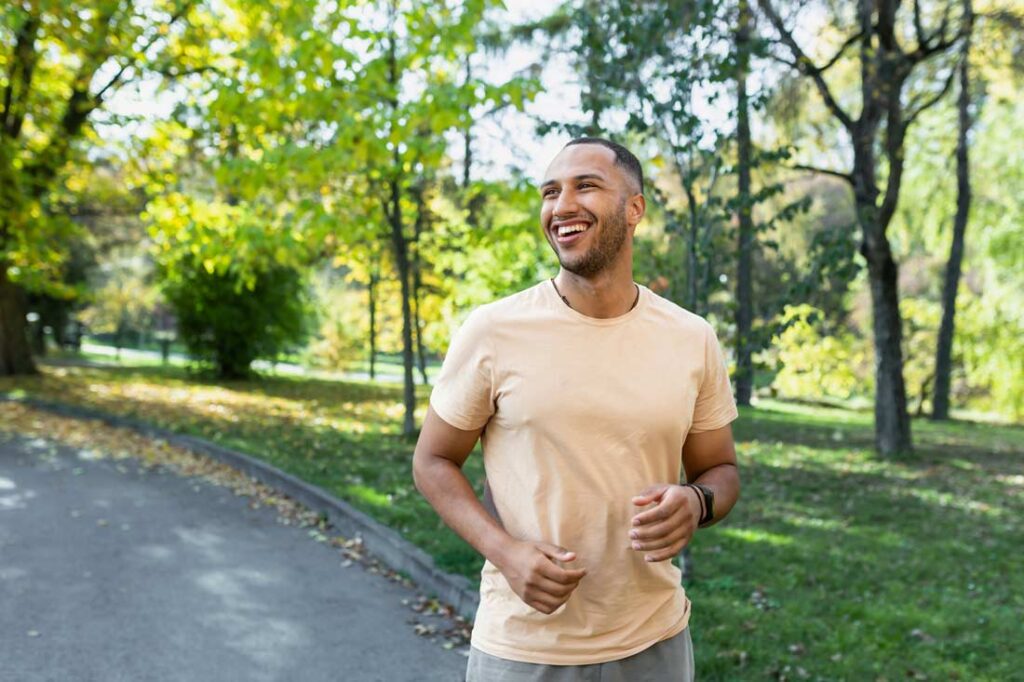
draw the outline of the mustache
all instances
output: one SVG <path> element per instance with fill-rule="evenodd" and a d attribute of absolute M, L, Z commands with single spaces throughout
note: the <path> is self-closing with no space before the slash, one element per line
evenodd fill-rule
<path fill-rule="evenodd" d="M 564 215 L 560 214 L 553 214 L 548 222 L 547 221 L 546 227 L 550 227 L 553 222 L 558 221 L 563 221 L 578 218 L 583 218 L 595 224 L 598 220 L 594 214 L 582 208 L 581 210 L 573 213 Z"/>

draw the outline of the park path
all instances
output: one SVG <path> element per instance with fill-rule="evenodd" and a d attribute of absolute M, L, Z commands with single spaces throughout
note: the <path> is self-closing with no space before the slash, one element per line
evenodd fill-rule
<path fill-rule="evenodd" d="M 308 529 L 280 523 L 273 508 L 249 505 L 243 497 L 203 479 L 181 477 L 162 467 L 147 469 L 134 459 L 94 459 L 84 452 L 42 440 L 0 435 L 0 680 L 21 682 L 64 681 L 312 682 L 323 681 L 451 681 L 463 679 L 465 655 L 414 633 L 413 620 L 441 630 L 446 624 L 442 617 L 416 614 L 405 604 L 417 597 L 413 591 L 344 560 L 337 548 L 310 538 Z"/>

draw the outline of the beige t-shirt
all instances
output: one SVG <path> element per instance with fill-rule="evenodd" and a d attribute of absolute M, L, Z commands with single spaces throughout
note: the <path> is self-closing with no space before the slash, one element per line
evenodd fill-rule
<path fill-rule="evenodd" d="M 495 507 L 506 530 L 515 538 L 553 543 L 578 553 L 570 568 L 585 566 L 589 571 L 565 605 L 548 616 L 523 603 L 490 561 L 484 564 L 472 645 L 493 656 L 532 663 L 571 665 L 598 663 L 627 657 L 682 631 L 689 621 L 689 605 L 677 569 L 669 561 L 649 563 L 630 546 L 628 534 L 632 517 L 639 512 L 630 499 L 651 484 L 680 482 L 681 450 L 687 433 L 717 429 L 738 416 L 720 346 L 709 323 L 641 286 L 637 305 L 621 317 L 594 319 L 566 306 L 548 280 L 533 287 L 472 311 L 452 341 L 430 399 L 434 411 L 446 422 L 465 431 L 486 426 L 482 435 L 484 464 Z"/>

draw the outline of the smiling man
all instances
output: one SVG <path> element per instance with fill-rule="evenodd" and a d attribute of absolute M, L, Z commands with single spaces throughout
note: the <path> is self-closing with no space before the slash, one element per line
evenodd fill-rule
<path fill-rule="evenodd" d="M 737 415 L 720 346 L 708 323 L 633 281 L 632 246 L 635 230 L 645 213 L 642 168 L 633 154 L 616 143 L 595 137 L 571 141 L 552 161 L 540 186 L 542 230 L 561 264 L 557 277 L 473 311 L 452 341 L 435 385 L 414 457 L 415 484 L 449 526 L 486 557 L 466 679 L 473 681 L 530 680 L 693 680 L 693 658 L 689 632 L 690 605 L 671 560 L 699 529 L 722 519 L 736 502 L 740 488 L 730 424 Z M 487 512 L 460 468 L 480 438 L 494 513 Z"/>

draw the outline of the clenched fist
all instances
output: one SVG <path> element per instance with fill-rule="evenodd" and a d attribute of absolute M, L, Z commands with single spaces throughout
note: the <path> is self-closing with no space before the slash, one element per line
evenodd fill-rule
<path fill-rule="evenodd" d="M 573 562 L 576 558 L 575 553 L 554 545 L 542 542 L 516 541 L 503 555 L 496 567 L 503 574 L 513 591 L 529 606 L 545 614 L 551 614 L 564 604 L 586 574 L 586 569 L 564 569 L 557 562 Z"/>
<path fill-rule="evenodd" d="M 652 503 L 658 503 L 655 507 L 633 517 L 630 533 L 630 542 L 633 550 L 645 552 L 645 560 L 651 562 L 668 560 L 679 553 L 689 542 L 698 525 L 701 514 L 701 504 L 696 490 L 679 485 L 659 484 L 645 489 L 632 500 L 635 506 L 642 507 Z"/>

